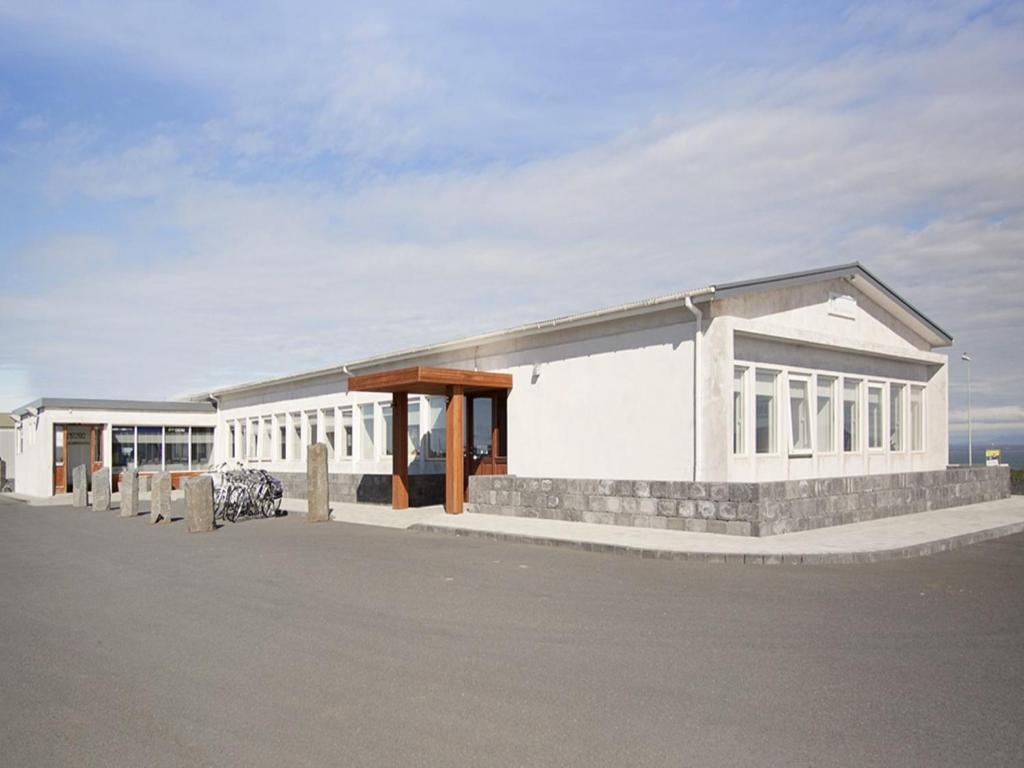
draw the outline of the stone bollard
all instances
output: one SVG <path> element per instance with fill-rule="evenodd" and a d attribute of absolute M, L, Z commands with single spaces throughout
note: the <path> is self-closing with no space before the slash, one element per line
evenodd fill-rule
<path fill-rule="evenodd" d="M 153 475 L 151 485 L 150 523 L 171 522 L 171 491 L 172 485 L 170 472 L 161 472 Z"/>
<path fill-rule="evenodd" d="M 87 467 L 84 465 L 78 465 L 72 469 L 73 493 L 72 506 L 76 508 L 84 508 L 88 506 L 88 480 Z"/>
<path fill-rule="evenodd" d="M 133 468 L 128 468 L 123 473 L 119 484 L 119 488 L 121 499 L 119 516 L 123 518 L 129 518 L 134 517 L 138 514 L 139 508 L 139 481 L 137 469 Z"/>
<path fill-rule="evenodd" d="M 93 511 L 108 511 L 111 506 L 111 477 L 109 468 L 105 467 L 93 473 L 92 480 L 93 494 L 92 505 Z"/>
<path fill-rule="evenodd" d="M 138 476 L 139 493 L 146 493 L 151 491 L 152 475 L 147 474 Z"/>
<path fill-rule="evenodd" d="M 209 532 L 214 530 L 213 503 L 213 482 L 211 476 L 199 476 L 185 481 L 184 487 L 186 508 L 186 520 L 188 532 Z"/>
<path fill-rule="evenodd" d="M 329 491 L 327 461 L 327 446 L 321 442 L 308 446 L 307 451 L 307 503 L 308 509 L 307 522 L 321 522 L 329 520 Z"/>

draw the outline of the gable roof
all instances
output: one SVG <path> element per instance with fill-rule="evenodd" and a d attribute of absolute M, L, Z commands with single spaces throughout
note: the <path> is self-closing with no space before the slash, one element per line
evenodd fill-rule
<path fill-rule="evenodd" d="M 399 363 L 410 358 L 479 345 L 503 339 L 526 336 L 563 328 L 574 327 L 671 308 L 685 306 L 687 299 L 697 304 L 744 293 L 757 292 L 834 279 L 848 279 L 883 307 L 906 319 L 909 326 L 935 347 L 949 346 L 953 340 L 951 336 L 858 262 L 846 264 L 741 281 L 713 285 L 586 312 L 569 315 L 472 336 L 370 357 L 290 375 L 277 376 L 187 396 L 191 400 L 204 400 L 282 384 L 288 384 L 331 375 L 350 375 L 349 369 Z"/>

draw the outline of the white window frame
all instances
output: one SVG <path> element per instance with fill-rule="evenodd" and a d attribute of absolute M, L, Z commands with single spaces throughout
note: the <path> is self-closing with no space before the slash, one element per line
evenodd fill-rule
<path fill-rule="evenodd" d="M 781 456 L 779 428 L 782 414 L 780 407 L 780 382 L 783 376 L 783 369 L 757 366 L 755 369 L 753 393 L 754 408 L 752 412 L 753 418 L 754 443 L 752 447 L 755 456 L 766 457 L 777 457 Z M 763 452 L 758 451 L 756 441 L 757 428 L 757 376 L 762 373 L 774 375 L 773 414 L 772 423 L 774 427 L 772 438 L 772 444 L 769 451 Z"/>
<path fill-rule="evenodd" d="M 747 396 L 749 388 L 750 366 L 735 364 L 733 370 L 732 417 L 731 421 L 732 433 L 732 456 L 749 456 L 748 421 L 749 406 Z M 736 383 L 737 373 L 739 377 L 740 388 L 738 401 L 741 412 L 738 419 L 736 411 L 737 403 Z"/>
<path fill-rule="evenodd" d="M 392 446 L 392 452 L 388 452 L 387 444 L 389 439 L 389 432 L 393 431 L 394 409 L 391 401 L 382 401 L 377 403 L 377 409 L 380 414 L 380 457 L 389 459 L 393 457 L 394 444 Z M 390 411 L 392 426 L 392 430 L 389 431 L 387 415 Z"/>
<path fill-rule="evenodd" d="M 888 416 L 886 448 L 892 453 L 900 454 L 908 451 L 907 409 L 908 401 L 907 396 L 908 388 L 906 384 L 898 381 L 890 381 L 886 387 Z M 900 416 L 899 433 L 899 447 L 893 449 L 892 444 L 894 414 L 892 413 L 893 391 L 898 388 L 900 390 L 898 399 Z"/>
<path fill-rule="evenodd" d="M 908 404 L 907 417 L 909 424 L 909 436 L 908 447 L 911 453 L 921 454 L 926 452 L 927 448 L 927 427 L 926 386 L 922 385 L 916 385 L 912 383 L 908 385 Z M 915 438 L 917 433 L 914 428 L 913 419 L 911 414 L 912 394 L 916 389 L 920 394 L 920 448 L 914 448 Z"/>
<path fill-rule="evenodd" d="M 887 436 L 888 432 L 887 417 L 887 389 L 884 382 L 876 380 L 867 381 L 864 398 L 865 402 L 864 412 L 867 428 L 865 433 L 866 443 L 866 450 L 874 454 L 887 452 Z M 872 390 L 879 391 L 880 420 L 879 445 L 871 446 L 871 428 L 870 407 Z"/>
<path fill-rule="evenodd" d="M 863 453 L 866 445 L 865 414 L 864 402 L 865 398 L 865 385 L 864 378 L 859 376 L 842 376 L 839 392 L 840 402 L 839 436 L 840 452 L 845 455 L 854 455 Z M 856 431 L 854 435 L 856 439 L 854 447 L 848 451 L 845 447 L 845 428 L 846 424 L 845 405 L 847 401 L 846 394 L 846 386 L 848 382 L 856 382 L 856 397 L 854 401 L 856 405 L 856 418 L 854 424 Z"/>
<path fill-rule="evenodd" d="M 354 419 L 353 415 L 355 411 L 353 405 L 349 405 L 336 408 L 336 435 L 335 439 L 338 446 L 336 454 L 341 460 L 353 460 L 355 455 L 356 447 L 356 432 Z M 352 443 L 351 450 L 347 453 L 344 452 L 345 448 L 344 431 L 344 418 L 347 412 L 352 432 Z"/>
<path fill-rule="evenodd" d="M 815 425 L 814 413 L 816 409 L 812 407 L 813 387 L 814 380 L 811 375 L 803 373 L 795 373 L 787 371 L 785 378 L 786 382 L 785 412 L 786 418 L 787 443 L 790 456 L 805 458 L 813 455 L 815 443 Z M 802 383 L 805 388 L 805 402 L 807 410 L 808 447 L 800 448 L 795 445 L 792 416 L 792 385 L 793 381 Z"/>
<path fill-rule="evenodd" d="M 365 402 L 358 405 L 356 412 L 359 418 L 359 426 L 358 430 L 359 438 L 359 461 L 377 461 L 380 454 L 379 449 L 380 446 L 377 434 L 377 425 L 379 421 L 377 414 L 377 404 L 373 402 Z M 362 442 L 365 420 L 365 413 L 368 411 L 371 415 L 371 423 L 368 432 L 371 443 L 369 456 L 364 456 Z"/>
<path fill-rule="evenodd" d="M 813 379 L 813 405 L 814 433 L 813 442 L 815 455 L 832 456 L 838 454 L 839 434 L 839 429 L 841 410 L 837 409 L 837 390 L 841 378 L 838 374 L 815 373 Z M 819 443 L 818 402 L 819 396 L 819 389 L 823 380 L 828 380 L 830 387 L 831 435 L 831 444 L 823 450 Z"/>

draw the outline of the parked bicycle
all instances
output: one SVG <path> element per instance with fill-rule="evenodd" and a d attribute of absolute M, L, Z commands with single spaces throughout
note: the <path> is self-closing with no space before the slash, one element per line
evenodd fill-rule
<path fill-rule="evenodd" d="M 239 464 L 232 467 L 225 463 L 219 466 L 212 474 L 214 486 L 214 520 L 233 522 L 243 519 L 264 518 L 276 517 L 283 514 L 280 509 L 283 493 L 283 484 L 264 470 L 245 468 Z"/>

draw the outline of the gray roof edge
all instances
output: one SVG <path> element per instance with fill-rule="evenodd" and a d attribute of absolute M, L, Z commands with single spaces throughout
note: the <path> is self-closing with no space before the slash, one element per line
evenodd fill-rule
<path fill-rule="evenodd" d="M 946 345 L 953 343 L 953 336 L 932 320 L 874 274 L 858 261 L 837 265 L 771 276 L 715 285 L 715 298 L 722 298 L 743 293 L 788 285 L 794 285 L 820 281 L 833 278 L 860 276 L 868 280 L 889 296 L 904 309 L 913 315 L 945 341 Z"/>
<path fill-rule="evenodd" d="M 154 401 L 107 399 L 67 398 L 47 398 L 43 397 L 12 410 L 12 415 L 21 416 L 32 410 L 40 411 L 50 408 L 60 408 L 90 410 L 147 411 L 155 412 L 216 413 L 216 408 L 212 403 L 193 401 Z"/>

